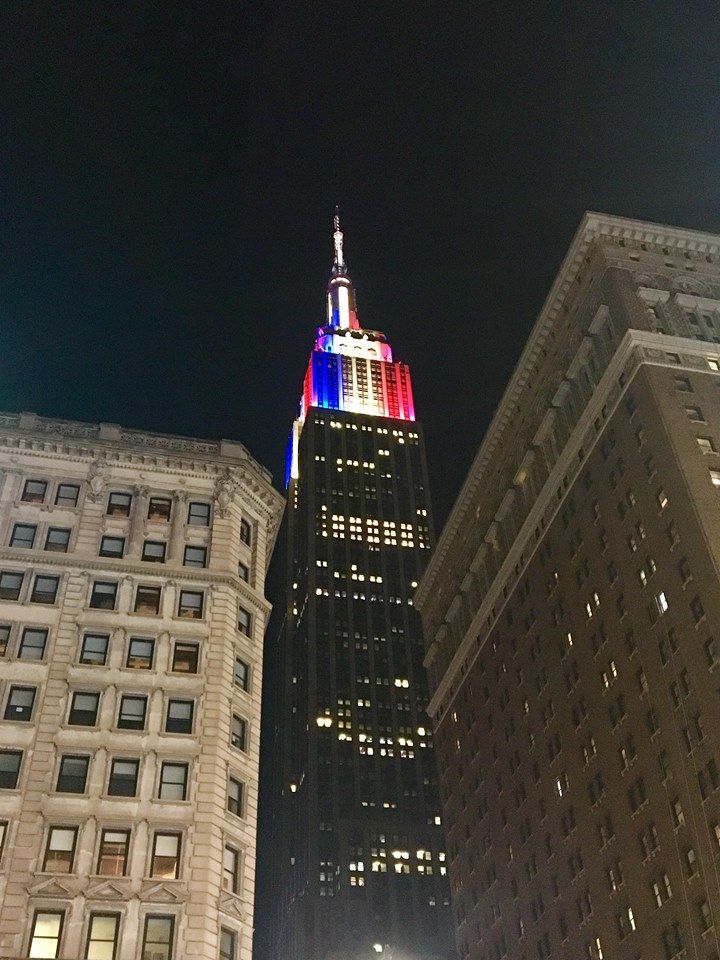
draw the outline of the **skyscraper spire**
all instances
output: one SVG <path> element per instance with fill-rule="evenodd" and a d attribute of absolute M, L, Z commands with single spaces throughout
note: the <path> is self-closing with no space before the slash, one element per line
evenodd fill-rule
<path fill-rule="evenodd" d="M 327 289 L 327 305 L 328 325 L 345 329 L 359 329 L 356 313 L 354 288 L 348 275 L 343 253 L 343 233 L 340 228 L 339 208 L 336 204 L 333 224 L 334 260 L 330 278 Z"/>
<path fill-rule="evenodd" d="M 335 205 L 334 230 L 333 234 L 335 257 L 334 255 L 333 275 L 342 275 L 345 271 L 345 265 L 343 257 L 343 234 L 340 229 L 339 206 Z"/>

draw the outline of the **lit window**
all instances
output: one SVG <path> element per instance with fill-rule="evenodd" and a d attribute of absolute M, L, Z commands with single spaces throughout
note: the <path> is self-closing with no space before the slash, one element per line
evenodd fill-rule
<path fill-rule="evenodd" d="M 699 448 L 705 454 L 712 454 L 716 453 L 716 450 L 712 438 L 699 436 L 696 437 Z"/>
<path fill-rule="evenodd" d="M 126 873 L 130 834 L 127 830 L 120 831 L 110 830 L 103 830 L 99 850 L 97 868 L 97 874 L 107 876 L 122 876 Z"/>
<path fill-rule="evenodd" d="M 224 849 L 223 858 L 222 887 L 223 889 L 233 893 L 238 893 L 240 858 L 239 851 L 229 845 L 225 845 Z"/>
<path fill-rule="evenodd" d="M 710 475 L 712 484 L 717 487 L 720 487 L 720 471 L 716 470 L 710 470 Z"/>
<path fill-rule="evenodd" d="M 63 873 L 72 873 L 77 836 L 77 828 L 59 827 L 50 827 L 48 835 L 42 869 L 44 872 Z"/>
<path fill-rule="evenodd" d="M 118 941 L 120 918 L 119 914 L 97 913 L 91 913 L 88 932 L 88 936 L 85 960 L 114 960 Z"/>
<path fill-rule="evenodd" d="M 134 612 L 149 615 L 158 615 L 160 611 L 161 593 L 161 587 L 157 586 L 138 586 L 136 592 L 134 608 Z"/>
<path fill-rule="evenodd" d="M 151 869 L 151 876 L 168 880 L 179 878 L 180 870 L 181 835 L 176 833 L 156 832 L 154 836 Z"/>
<path fill-rule="evenodd" d="M 236 951 L 237 937 L 235 932 L 231 931 L 226 928 L 222 928 L 220 938 L 220 949 L 219 960 L 236 960 Z"/>
<path fill-rule="evenodd" d="M 28 950 L 28 956 L 32 958 L 49 958 L 53 960 L 59 956 L 59 949 L 64 921 L 64 911 L 37 910 L 34 914 Z"/>
<path fill-rule="evenodd" d="M 173 672 L 193 673 L 197 673 L 198 668 L 199 650 L 198 644 L 192 643 L 176 643 L 174 648 L 173 655 L 172 668 Z"/>
<path fill-rule="evenodd" d="M 170 499 L 161 497 L 151 497 L 149 502 L 148 511 L 148 519 L 154 521 L 165 522 L 169 521 L 171 514 L 172 501 Z"/>
<path fill-rule="evenodd" d="M 109 496 L 106 514 L 112 516 L 121 516 L 125 517 L 129 516 L 132 502 L 132 494 L 121 492 L 112 492 Z"/>
<path fill-rule="evenodd" d="M 178 609 L 178 616 L 183 618 L 198 619 L 202 618 L 203 612 L 203 603 L 204 597 L 203 592 L 186 590 L 181 590 Z"/>
<path fill-rule="evenodd" d="M 171 960 L 174 935 L 174 920 L 173 916 L 155 915 L 148 915 L 145 919 L 141 960 Z"/>

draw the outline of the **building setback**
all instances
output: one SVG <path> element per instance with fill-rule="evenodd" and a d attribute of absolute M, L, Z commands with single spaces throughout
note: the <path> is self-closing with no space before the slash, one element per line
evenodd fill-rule
<path fill-rule="evenodd" d="M 287 526 L 288 608 L 282 643 L 284 700 L 278 740 L 282 766 L 282 794 L 279 800 L 281 895 L 277 955 L 285 960 L 376 959 L 428 960 L 449 956 L 451 936 L 445 857 L 441 833 L 434 753 L 426 712 L 428 696 L 424 671 L 421 623 L 410 602 L 432 544 L 431 514 L 422 433 L 415 419 L 409 368 L 394 360 L 384 334 L 359 327 L 353 287 L 343 261 L 342 236 L 336 220 L 334 265 L 327 291 L 327 322 L 319 330 L 306 376 L 300 414 L 293 431 L 290 455 Z"/>
<path fill-rule="evenodd" d="M 720 932 L 720 636 L 720 236 L 587 213 L 558 274 L 416 594 L 424 622 L 432 699 L 430 703 L 439 758 L 456 934 L 460 957 L 475 960 L 656 960 L 717 958 Z"/>
<path fill-rule="evenodd" d="M 263 595 L 264 579 L 283 505 L 267 473 L 239 443 L 206 441 L 21 414 L 0 414 L 0 730 L 0 956 L 102 960 L 251 960 L 262 651 L 269 606 Z"/>

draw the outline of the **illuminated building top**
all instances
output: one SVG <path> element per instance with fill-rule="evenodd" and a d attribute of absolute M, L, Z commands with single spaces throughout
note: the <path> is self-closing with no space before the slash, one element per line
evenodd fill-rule
<path fill-rule="evenodd" d="M 334 261 L 327 287 L 327 323 L 318 328 L 313 350 L 308 364 L 298 418 L 295 423 L 289 468 L 290 477 L 297 477 L 297 444 L 302 426 L 310 408 L 314 407 L 410 421 L 415 421 L 415 415 L 410 372 L 407 365 L 393 360 L 391 348 L 382 332 L 360 328 L 357 317 L 354 286 L 347 272 L 343 251 L 343 236 L 336 211 L 334 222 Z"/>

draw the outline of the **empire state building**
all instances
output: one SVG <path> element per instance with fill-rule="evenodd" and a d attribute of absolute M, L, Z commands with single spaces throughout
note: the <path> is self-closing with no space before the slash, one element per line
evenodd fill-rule
<path fill-rule="evenodd" d="M 433 743 L 426 711 L 428 692 L 424 671 L 421 625 L 411 600 L 434 541 L 422 429 L 416 421 L 409 367 L 395 360 L 385 334 L 359 325 L 354 288 L 344 261 L 343 238 L 336 215 L 332 272 L 327 287 L 327 319 L 318 329 L 306 373 L 298 418 L 293 427 L 288 461 L 287 574 L 287 617 L 282 642 L 282 713 L 279 730 L 283 777 L 277 812 L 283 835 L 280 849 L 282 882 L 277 955 L 287 960 L 442 960 L 452 955 L 448 888 Z"/>

